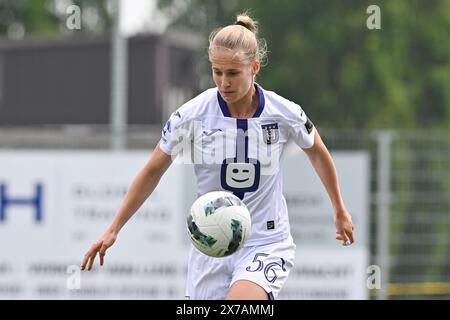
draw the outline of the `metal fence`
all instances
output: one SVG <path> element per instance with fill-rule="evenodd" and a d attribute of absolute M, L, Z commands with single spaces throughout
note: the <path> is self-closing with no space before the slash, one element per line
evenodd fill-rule
<path fill-rule="evenodd" d="M 365 131 L 318 128 L 323 139 L 330 151 L 367 151 L 371 155 L 370 178 L 371 201 L 369 223 L 371 264 L 381 267 L 381 289 L 371 289 L 370 296 L 374 299 L 450 299 L 450 131 L 426 130 L 415 131 L 393 130 L 381 130 Z M 48 127 L 37 128 L 0 128 L 0 149 L 110 149 L 109 131 L 107 126 L 70 126 Z M 130 126 L 127 131 L 127 149 L 152 149 L 159 139 L 161 127 Z"/>
<path fill-rule="evenodd" d="M 381 267 L 383 284 L 381 290 L 374 290 L 370 293 L 374 298 L 407 299 L 427 298 L 431 299 L 450 298 L 450 131 L 428 130 L 407 131 L 403 130 L 356 131 L 340 130 L 323 130 L 322 137 L 330 150 L 365 150 L 371 153 L 371 188 L 370 247 L 372 263 Z"/>

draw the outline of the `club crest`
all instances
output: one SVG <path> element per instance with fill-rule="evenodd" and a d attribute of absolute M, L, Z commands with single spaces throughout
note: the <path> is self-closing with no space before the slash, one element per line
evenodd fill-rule
<path fill-rule="evenodd" d="M 265 143 L 269 145 L 272 144 L 277 143 L 279 139 L 279 130 L 278 125 L 277 123 L 273 123 L 271 124 L 261 125 L 261 127 L 263 131 L 263 136 Z"/>

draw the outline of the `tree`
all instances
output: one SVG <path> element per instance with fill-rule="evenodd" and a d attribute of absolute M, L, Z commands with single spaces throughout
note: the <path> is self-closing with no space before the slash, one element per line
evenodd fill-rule
<path fill-rule="evenodd" d="M 317 119 L 320 126 L 362 128 L 397 127 L 450 127 L 450 45 L 446 38 L 450 26 L 450 2 L 445 0 L 419 1 L 402 0 L 396 1 L 292 1 L 288 0 L 270 1 L 244 0 L 227 5 L 222 1 L 193 0 L 189 1 L 173 0 L 159 0 L 160 8 L 174 19 L 173 26 L 193 29 L 207 37 L 214 27 L 231 24 L 236 13 L 250 8 L 254 18 L 260 22 L 260 34 L 267 40 L 269 49 L 269 64 L 262 69 L 259 81 L 262 85 L 276 91 L 303 106 L 313 120 Z M 369 16 L 366 12 L 367 6 L 378 3 L 381 10 L 381 30 L 369 30 L 366 26 L 366 21 Z"/>

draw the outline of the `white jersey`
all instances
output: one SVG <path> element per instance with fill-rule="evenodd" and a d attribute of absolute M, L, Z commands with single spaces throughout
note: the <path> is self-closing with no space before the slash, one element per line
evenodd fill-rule
<path fill-rule="evenodd" d="M 282 176 L 280 162 L 284 147 L 292 139 L 300 148 L 311 148 L 314 142 L 314 127 L 300 106 L 270 91 L 265 90 L 255 83 L 259 98 L 259 105 L 253 117 L 248 119 L 240 119 L 232 118 L 227 105 L 216 88 L 210 88 L 186 103 L 173 113 L 163 129 L 160 144 L 161 150 L 171 156 L 179 155 L 179 159 L 193 163 L 197 180 L 197 192 L 199 196 L 212 191 L 224 190 L 234 193 L 248 206 L 252 220 L 251 234 L 244 246 L 261 245 L 284 240 L 290 235 L 290 229 L 286 202 L 282 192 Z"/>

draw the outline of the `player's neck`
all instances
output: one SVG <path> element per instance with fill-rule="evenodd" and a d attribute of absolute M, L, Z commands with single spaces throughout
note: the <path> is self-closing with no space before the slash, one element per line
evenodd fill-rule
<path fill-rule="evenodd" d="M 228 103 L 228 108 L 230 113 L 233 118 L 243 119 L 247 119 L 252 117 L 256 111 L 259 103 L 259 97 L 254 85 L 253 85 L 251 90 L 240 100 L 233 103 Z"/>

